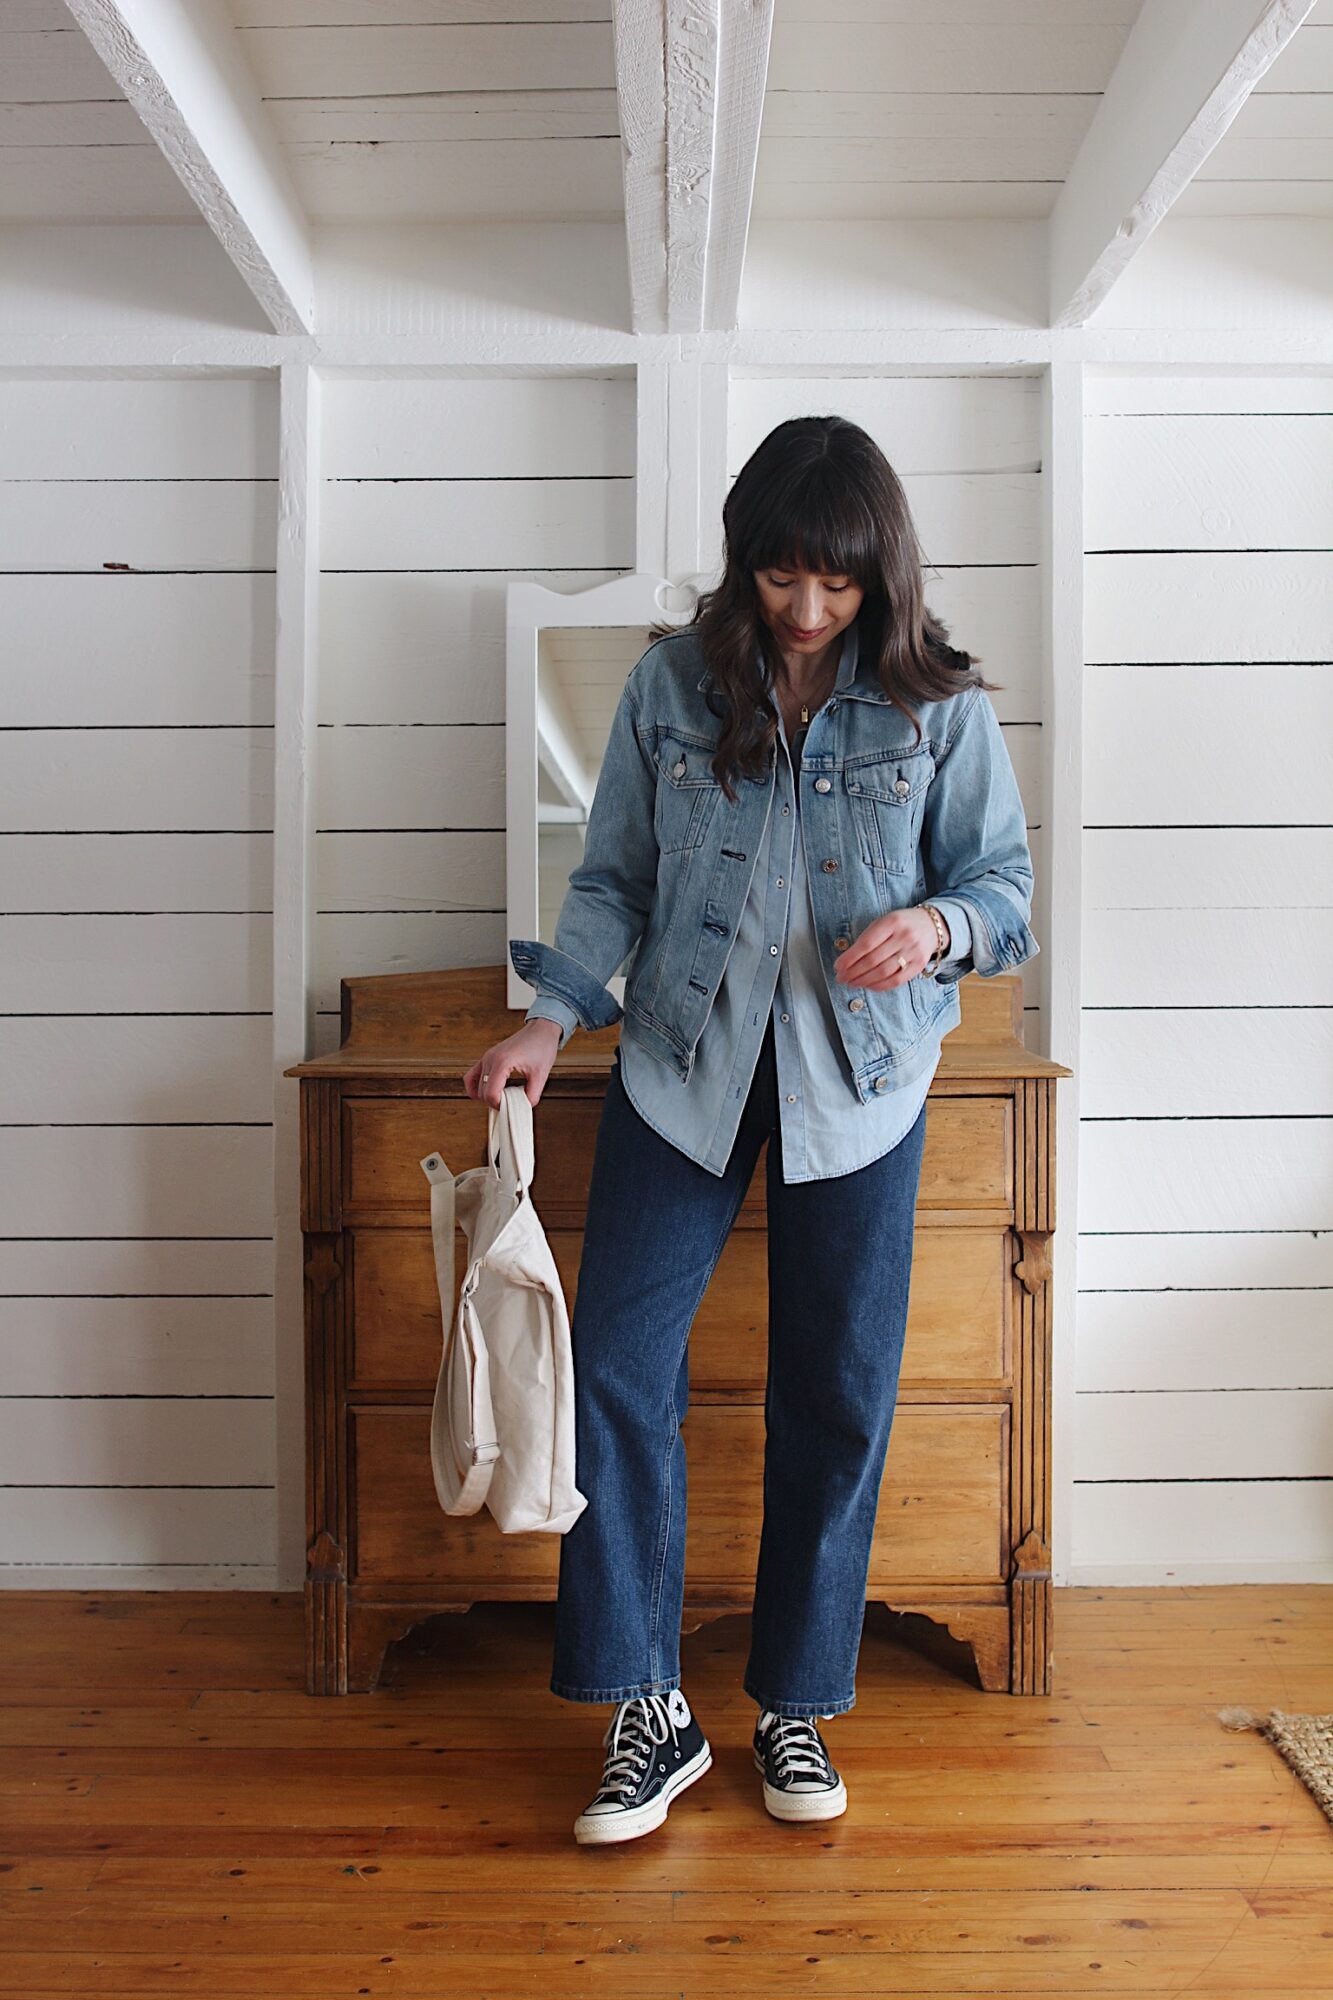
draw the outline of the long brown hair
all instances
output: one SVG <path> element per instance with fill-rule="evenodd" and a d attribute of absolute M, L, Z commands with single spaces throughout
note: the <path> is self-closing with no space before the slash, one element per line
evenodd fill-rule
<path fill-rule="evenodd" d="M 771 676 L 781 670 L 781 652 L 761 613 L 753 572 L 768 568 L 850 576 L 866 592 L 858 614 L 860 658 L 876 660 L 882 688 L 922 732 L 911 700 L 940 700 L 970 685 L 995 688 L 975 670 L 976 657 L 949 644 L 948 627 L 924 604 L 921 549 L 901 482 L 883 452 L 862 427 L 834 415 L 790 418 L 770 432 L 742 468 L 723 503 L 725 566 L 720 583 L 701 594 L 687 625 L 653 625 L 651 638 L 696 628 L 714 684 L 708 704 L 724 723 L 712 769 L 731 800 L 737 776 L 761 777 L 769 764 L 778 730 L 756 657 L 761 653 Z"/>

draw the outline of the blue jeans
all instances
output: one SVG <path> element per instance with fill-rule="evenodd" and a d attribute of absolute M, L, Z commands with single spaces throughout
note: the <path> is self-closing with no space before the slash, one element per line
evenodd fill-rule
<path fill-rule="evenodd" d="M 788 1716 L 832 1715 L 853 1707 L 871 1546 L 903 1352 L 926 1106 L 902 1141 L 879 1159 L 847 1175 L 789 1185 L 781 1179 L 775 1052 L 771 1017 L 730 1160 L 721 1178 L 687 1158 L 644 1121 L 624 1091 L 617 1056 L 610 1073 L 597 1136 L 571 1329 L 575 1386 L 576 1479 L 589 1504 L 561 1540 L 551 1692 L 572 1701 L 611 1702 L 679 1687 L 686 1517 L 686 1455 L 679 1429 L 688 1409 L 688 1342 L 691 1325 L 752 1179 L 762 1144 L 773 1136 L 766 1177 L 769 1316 L 763 1515 L 744 1688 L 760 1706 Z"/>

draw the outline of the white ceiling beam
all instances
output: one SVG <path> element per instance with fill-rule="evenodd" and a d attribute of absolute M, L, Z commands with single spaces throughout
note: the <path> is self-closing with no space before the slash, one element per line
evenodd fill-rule
<path fill-rule="evenodd" d="M 1049 219 L 1049 324 L 1055 328 L 1085 323 L 1232 123 L 1253 87 L 1310 13 L 1315 0 L 1145 0 Z"/>
<path fill-rule="evenodd" d="M 190 195 L 199 212 L 278 333 L 311 333 L 314 327 L 314 271 L 307 224 L 257 88 L 222 0 L 65 0 L 70 12 Z"/>
<path fill-rule="evenodd" d="M 622 145 L 633 326 L 635 333 L 692 333 L 736 327 L 762 116 L 774 0 L 613 0 L 613 32 Z"/>
<path fill-rule="evenodd" d="M 538 760 L 563 798 L 571 816 L 587 817 L 595 789 L 595 777 L 577 746 L 570 723 L 567 701 L 553 699 L 545 683 L 546 676 L 539 674 L 537 716 Z"/>

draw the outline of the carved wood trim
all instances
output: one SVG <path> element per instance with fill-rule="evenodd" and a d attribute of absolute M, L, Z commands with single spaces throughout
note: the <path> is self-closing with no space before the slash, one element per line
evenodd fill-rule
<path fill-rule="evenodd" d="M 339 1252 L 340 1240 L 335 1235 L 307 1235 L 307 1256 L 303 1267 L 305 1277 L 316 1293 L 323 1296 L 342 1274 L 343 1266 Z"/>
<path fill-rule="evenodd" d="M 342 1093 L 340 1083 L 335 1079 L 303 1078 L 300 1085 L 301 1189 L 301 1227 L 307 1231 L 332 1231 L 341 1227 L 341 1111 Z"/>
<path fill-rule="evenodd" d="M 1022 1254 L 1014 1260 L 1012 1267 L 1014 1275 L 1032 1295 L 1049 1282 L 1052 1272 L 1052 1238 L 1049 1232 L 1023 1229 L 1015 1232 L 1022 1247 Z"/>
<path fill-rule="evenodd" d="M 441 1613 L 464 1614 L 471 1608 L 471 1601 L 443 1600 L 437 1603 L 400 1606 L 353 1604 L 349 1607 L 347 1662 L 344 1692 L 363 1693 L 373 1691 L 381 1674 L 385 1652 L 390 1644 L 404 1637 L 416 1626 Z"/>
<path fill-rule="evenodd" d="M 896 1603 L 883 1600 L 899 1622 L 899 1636 L 914 1649 L 938 1660 L 942 1646 L 938 1638 L 931 1635 L 931 1626 L 944 1629 L 953 1639 L 971 1648 L 980 1686 L 987 1692 L 1011 1692 L 1011 1605 L 1004 1603 L 986 1604 L 914 1600 Z"/>

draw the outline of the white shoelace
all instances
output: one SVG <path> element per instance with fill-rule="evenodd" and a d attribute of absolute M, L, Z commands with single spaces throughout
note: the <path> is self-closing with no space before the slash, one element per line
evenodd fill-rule
<path fill-rule="evenodd" d="M 663 1696 L 655 1695 L 639 1696 L 618 1707 L 604 1731 L 602 1742 L 609 1745 L 600 1790 L 604 1792 L 629 1792 L 636 1788 L 643 1768 L 652 1761 L 653 1744 L 664 1743 L 678 1733 Z M 660 1735 L 655 1725 L 660 1722 L 662 1726 Z"/>
<path fill-rule="evenodd" d="M 808 1718 L 785 1717 L 778 1715 L 771 1722 L 767 1735 L 773 1745 L 778 1774 L 780 1778 L 811 1776 L 829 1783 L 832 1775 L 827 1756 L 813 1721 Z"/>

